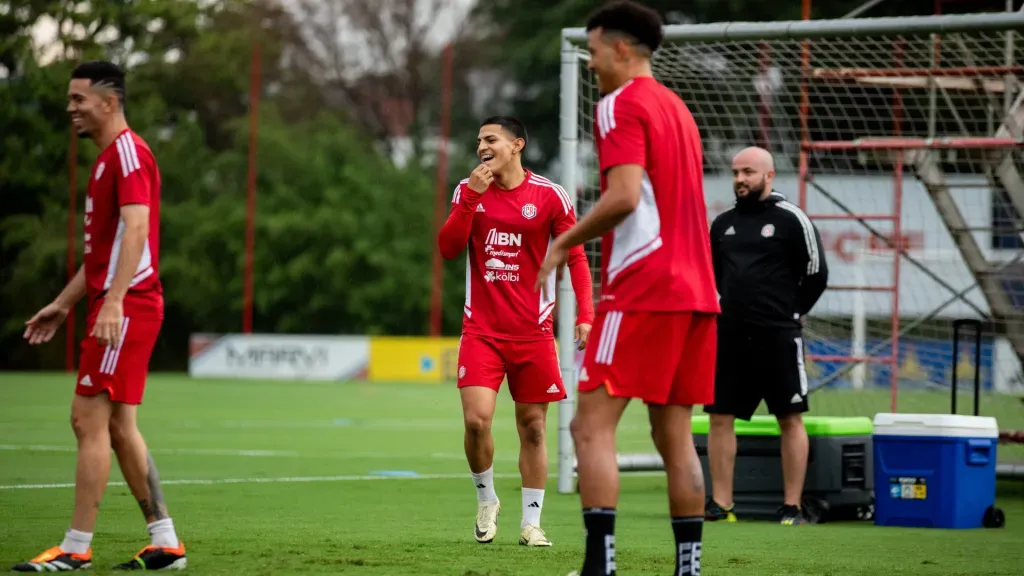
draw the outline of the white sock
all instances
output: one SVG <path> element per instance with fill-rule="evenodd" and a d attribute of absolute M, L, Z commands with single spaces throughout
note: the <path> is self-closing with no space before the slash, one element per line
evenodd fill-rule
<path fill-rule="evenodd" d="M 476 488 L 478 501 L 479 503 L 490 502 L 497 502 L 498 500 L 494 487 L 493 478 L 493 466 L 482 473 L 472 473 L 473 484 Z"/>
<path fill-rule="evenodd" d="M 152 539 L 151 544 L 156 547 L 171 548 L 177 548 L 179 543 L 171 517 L 165 519 L 159 520 L 147 525 L 149 531 Z"/>
<path fill-rule="evenodd" d="M 529 524 L 539 527 L 544 498 L 545 490 L 528 488 L 522 488 L 522 517 L 521 528 Z"/>
<path fill-rule="evenodd" d="M 79 531 L 74 529 L 69 529 L 60 547 L 65 553 L 76 554 L 85 554 L 89 549 L 94 534 Z"/>

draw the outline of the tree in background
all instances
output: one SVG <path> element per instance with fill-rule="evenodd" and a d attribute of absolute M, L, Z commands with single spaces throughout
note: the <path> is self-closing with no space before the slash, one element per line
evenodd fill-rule
<path fill-rule="evenodd" d="M 168 317 L 153 367 L 183 368 L 189 333 L 237 331 L 240 324 L 247 152 L 249 57 L 253 40 L 262 46 L 264 107 L 260 118 L 256 270 L 256 328 L 265 332 L 423 334 L 428 316 L 433 191 L 428 174 L 417 166 L 401 170 L 375 151 L 372 136 L 346 120 L 352 111 L 333 106 L 310 75 L 313 70 L 293 63 L 307 49 L 297 34 L 298 24 L 275 1 L 203 3 L 151 0 L 103 4 L 102 11 L 90 12 L 89 3 L 54 2 L 19 17 L 17 28 L 7 19 L 0 24 L 18 34 L 14 41 L 4 40 L 0 54 L 6 77 L 0 88 L 0 131 L 3 135 L 0 174 L 4 197 L 21 199 L 4 205 L 0 233 L 4 264 L 0 300 L 0 342 L 12 355 L 5 355 L 5 367 L 59 366 L 64 348 L 57 344 L 33 350 L 21 345 L 22 324 L 31 312 L 57 293 L 65 280 L 69 125 L 64 109 L 67 80 L 73 62 L 62 57 L 70 44 L 86 58 L 103 56 L 129 66 L 128 119 L 153 147 L 163 175 L 161 255 Z M 44 64 L 29 42 L 29 32 L 42 14 L 74 14 L 75 26 L 90 32 L 59 36 L 52 60 Z M 82 141 L 78 161 L 79 202 L 83 199 L 89 167 L 97 152 L 90 143 Z"/>

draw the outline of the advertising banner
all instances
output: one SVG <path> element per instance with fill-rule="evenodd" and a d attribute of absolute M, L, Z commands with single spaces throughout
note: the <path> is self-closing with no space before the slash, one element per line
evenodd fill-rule
<path fill-rule="evenodd" d="M 364 336 L 328 336 L 306 335 L 236 334 L 227 335 L 193 334 L 190 339 L 189 374 L 194 377 L 231 378 L 256 378 L 290 380 L 345 380 L 364 379 L 369 361 L 369 339 Z"/>
<path fill-rule="evenodd" d="M 369 342 L 369 360 L 368 378 L 373 381 L 433 383 L 454 382 L 457 378 L 459 337 L 434 338 L 418 337 L 372 337 Z"/>

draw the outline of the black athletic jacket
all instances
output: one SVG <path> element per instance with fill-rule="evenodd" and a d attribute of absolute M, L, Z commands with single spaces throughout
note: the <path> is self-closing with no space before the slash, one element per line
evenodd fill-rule
<path fill-rule="evenodd" d="M 767 328 L 800 328 L 799 318 L 809 312 L 826 288 L 828 272 L 820 234 L 803 211 L 774 190 L 764 201 L 751 205 L 740 203 L 717 217 L 711 225 L 711 243 L 714 269 L 722 311 L 722 320 L 726 322 L 741 322 Z"/>

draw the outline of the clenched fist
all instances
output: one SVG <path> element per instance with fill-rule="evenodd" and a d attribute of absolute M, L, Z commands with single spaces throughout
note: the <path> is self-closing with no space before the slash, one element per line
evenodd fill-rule
<path fill-rule="evenodd" d="M 493 180 L 493 175 L 489 167 L 485 164 L 481 164 L 471 173 L 468 184 L 469 188 L 475 192 L 480 193 L 484 193 L 487 189 Z"/>

